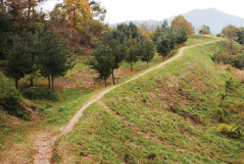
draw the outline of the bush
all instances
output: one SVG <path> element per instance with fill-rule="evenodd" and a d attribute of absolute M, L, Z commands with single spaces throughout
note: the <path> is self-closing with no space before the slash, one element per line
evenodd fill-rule
<path fill-rule="evenodd" d="M 23 106 L 24 102 L 23 103 L 23 99 L 20 93 L 14 89 L 8 89 L 6 92 L 0 95 L 0 106 L 2 106 L 4 111 L 11 115 L 14 115 L 25 120 L 31 120 L 31 112 L 27 111 Z"/>
<path fill-rule="evenodd" d="M 23 93 L 23 95 L 24 97 L 31 100 L 38 99 L 53 100 L 55 101 L 58 100 L 58 95 L 51 91 L 52 90 L 42 88 L 32 87 L 28 89 Z"/>
<path fill-rule="evenodd" d="M 222 124 L 218 127 L 218 131 L 222 133 L 222 134 L 227 136 L 231 138 L 241 138 L 242 136 L 242 134 L 239 126 L 230 125 L 226 124 Z"/>

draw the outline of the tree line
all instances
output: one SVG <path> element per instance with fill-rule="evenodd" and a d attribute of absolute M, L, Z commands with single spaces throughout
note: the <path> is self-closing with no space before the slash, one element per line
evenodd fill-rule
<path fill-rule="evenodd" d="M 54 89 L 54 79 L 60 76 L 64 76 L 69 68 L 70 70 L 75 64 L 74 53 L 78 52 L 74 49 L 79 45 L 90 44 L 95 39 L 101 36 L 104 31 L 108 31 L 108 26 L 103 24 L 101 21 L 103 20 L 107 10 L 100 5 L 99 1 L 93 0 L 92 1 L 80 0 L 76 1 L 66 0 L 63 3 L 57 4 L 53 11 L 48 14 L 37 10 L 37 7 L 46 0 L 0 0 L 0 60 L 4 75 L 14 80 L 16 89 L 19 89 L 18 81 L 27 75 L 30 75 L 30 86 L 33 86 L 33 78 L 38 72 L 48 80 L 48 87 Z M 85 29 L 86 32 L 84 32 L 84 27 L 93 27 L 89 29 Z M 84 37 L 83 33 L 87 33 L 86 37 Z"/>
<path fill-rule="evenodd" d="M 193 34 L 193 29 L 190 23 L 182 16 L 178 16 L 172 23 L 170 27 L 166 21 L 151 34 L 150 31 L 145 31 L 145 27 L 142 35 L 141 31 L 141 27 L 138 28 L 135 24 L 131 23 L 127 24 L 119 24 L 116 28 L 112 30 L 107 34 L 101 37 L 95 44 L 93 51 L 93 56 L 89 57 L 86 63 L 88 65 L 99 73 L 99 78 L 104 81 L 105 88 L 107 84 L 106 80 L 112 75 L 113 86 L 115 82 L 114 70 L 119 68 L 121 62 L 124 61 L 130 64 L 131 70 L 132 72 L 133 64 L 140 60 L 146 62 L 148 68 L 148 63 L 152 60 L 156 51 L 157 51 L 159 55 L 163 56 L 163 61 L 175 47 L 177 45 L 182 44 L 187 41 L 188 33 Z M 181 23 L 184 22 L 184 24 Z"/>
<path fill-rule="evenodd" d="M 102 7 L 99 1 L 93 0 L 89 1 L 83 0 L 74 1 L 70 0 L 64 0 L 64 2 L 59 4 L 48 14 L 37 10 L 38 6 L 46 0 L 0 0 L 0 59 L 4 74 L 9 78 L 14 79 L 16 89 L 19 89 L 19 80 L 28 75 L 30 78 L 30 86 L 34 86 L 34 77 L 39 74 L 47 79 L 48 83 L 48 88 L 54 89 L 54 79 L 60 76 L 64 76 L 68 70 L 75 66 L 75 55 L 85 55 L 79 48 L 83 45 L 93 49 L 93 55 L 85 62 L 98 72 L 102 81 L 103 79 L 106 87 L 106 79 L 112 74 L 113 84 L 115 84 L 115 79 L 114 70 L 119 68 L 121 62 L 125 61 L 130 64 L 132 70 L 133 64 L 140 60 L 149 63 L 153 58 L 156 51 L 165 58 L 174 48 L 176 44 L 183 44 L 187 39 L 187 35 L 193 33 L 193 28 L 190 23 L 181 16 L 176 17 L 173 21 L 170 28 L 166 22 L 154 31 L 146 31 L 149 29 L 142 26 L 138 28 L 135 24 L 120 24 L 114 29 L 109 28 L 108 25 L 103 23 L 104 18 L 106 13 L 106 9 Z"/>
<path fill-rule="evenodd" d="M 238 28 L 232 25 L 228 25 L 222 29 L 222 33 L 221 34 L 217 34 L 217 36 L 226 38 L 227 39 L 226 43 L 227 47 L 227 51 L 224 54 L 217 51 L 216 50 L 212 57 L 212 58 L 214 62 L 219 63 L 228 64 L 234 67 L 239 69 L 243 69 L 244 67 L 244 46 L 243 48 L 244 40 L 244 27 L 242 27 Z"/>

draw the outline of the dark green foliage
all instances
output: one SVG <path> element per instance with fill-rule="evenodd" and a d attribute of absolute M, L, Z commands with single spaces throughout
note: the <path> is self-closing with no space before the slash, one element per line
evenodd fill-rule
<path fill-rule="evenodd" d="M 244 44 L 244 27 L 240 27 L 238 31 L 237 32 L 237 38 L 236 42 L 242 45 Z"/>
<path fill-rule="evenodd" d="M 40 88 L 34 87 L 30 87 L 32 88 L 28 88 L 27 90 L 23 92 L 23 96 L 28 99 L 32 100 L 39 99 L 52 100 L 56 101 L 54 100 L 58 100 L 58 95 L 54 93 L 49 89 Z"/>
<path fill-rule="evenodd" d="M 13 26 L 12 22 L 8 19 L 6 14 L 0 13 L 0 36 L 2 33 L 11 32 L 13 30 Z"/>
<path fill-rule="evenodd" d="M 174 48 L 176 43 L 179 44 L 181 44 L 187 41 L 187 37 L 188 37 L 187 31 L 183 28 L 168 27 L 166 22 L 165 21 L 161 28 L 157 28 L 152 38 L 156 43 L 157 45 L 157 52 L 165 58 L 164 57 L 168 56 L 168 55 Z"/>
<path fill-rule="evenodd" d="M 7 51 L 9 47 L 11 44 L 9 37 L 9 31 L 10 33 L 13 29 L 12 23 L 10 21 L 7 17 L 7 16 L 1 13 L 0 14 L 0 60 L 4 60 L 5 59 L 7 54 L 8 54 Z"/>
<path fill-rule="evenodd" d="M 185 28 L 179 28 L 181 29 L 177 29 L 176 34 L 176 43 L 178 44 L 182 44 L 186 42 L 188 38 L 188 35 L 186 30 L 183 29 Z"/>
<path fill-rule="evenodd" d="M 169 35 L 161 34 L 161 36 L 157 41 L 157 52 L 164 57 L 166 57 L 171 50 L 171 41 Z"/>
<path fill-rule="evenodd" d="M 23 99 L 20 93 L 14 89 L 7 89 L 7 91 L 3 93 L 0 94 L 0 105 L 3 106 L 3 110 L 7 112 L 8 114 L 13 115 L 14 115 L 25 120 L 31 120 L 31 113 L 24 108 L 23 105 Z"/>
<path fill-rule="evenodd" d="M 130 21 L 129 25 L 125 24 L 121 24 L 117 25 L 117 30 L 121 31 L 123 33 L 128 37 L 126 38 L 131 38 L 133 39 L 138 38 L 136 39 L 140 38 L 140 35 L 139 30 L 138 30 L 136 25 L 131 22 Z"/>
<path fill-rule="evenodd" d="M 113 57 L 112 56 L 111 66 L 113 82 L 114 86 L 115 84 L 114 69 L 118 69 L 120 64 L 124 58 L 125 54 L 125 48 L 123 44 L 125 38 L 126 38 L 124 34 L 121 32 L 117 30 L 113 30 L 106 36 L 105 36 L 100 39 L 104 45 L 110 48 L 111 50 L 111 54 Z"/>
<path fill-rule="evenodd" d="M 132 72 L 132 67 L 133 63 L 137 62 L 138 60 L 138 56 L 140 56 L 139 46 L 140 47 L 142 46 L 138 45 L 141 43 L 136 40 L 138 39 L 133 39 L 129 38 L 126 42 L 125 44 L 126 50 L 125 60 L 128 64 L 129 62 L 131 66 L 131 70 Z"/>
<path fill-rule="evenodd" d="M 141 49 L 140 60 L 147 62 L 147 68 L 148 66 L 148 62 L 150 62 L 153 58 L 155 53 L 155 49 L 154 42 L 149 38 L 144 38 L 143 42 L 142 40 Z"/>
<path fill-rule="evenodd" d="M 29 70 L 28 66 L 30 62 L 28 55 L 26 52 L 27 46 L 27 44 L 23 39 L 16 35 L 17 36 L 12 37 L 12 39 L 13 45 L 9 51 L 9 53 L 6 57 L 6 59 L 4 63 L 4 70 L 3 68 L 4 73 L 6 76 L 15 80 L 16 88 L 17 90 L 18 88 L 18 81 L 25 76 L 25 75 Z"/>
<path fill-rule="evenodd" d="M 96 41 L 95 47 L 93 50 L 93 57 L 88 58 L 86 64 L 91 66 L 91 68 L 96 70 L 99 73 L 100 77 L 98 77 L 102 80 L 104 80 L 105 88 L 107 84 L 106 83 L 107 78 L 111 75 L 112 71 L 113 57 L 112 53 L 112 49 L 111 49 L 107 46 L 104 45 L 103 42 L 99 41 L 97 43 Z"/>
<path fill-rule="evenodd" d="M 69 51 L 66 47 L 67 43 L 60 40 L 60 39 L 56 33 L 52 31 L 45 31 L 41 34 L 40 38 L 40 42 L 38 44 L 39 49 L 38 60 L 38 68 L 40 69 L 41 73 L 44 77 L 51 77 L 52 81 L 52 90 L 54 90 L 54 86 L 53 82 L 54 78 L 65 75 L 69 69 L 73 68 L 74 64 L 74 59 Z"/>

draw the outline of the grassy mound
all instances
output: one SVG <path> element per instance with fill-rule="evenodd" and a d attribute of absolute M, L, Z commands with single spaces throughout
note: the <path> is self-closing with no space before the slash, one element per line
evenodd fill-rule
<path fill-rule="evenodd" d="M 56 149 L 53 158 L 53 163 L 72 161 L 78 163 L 95 163 L 99 162 L 104 163 L 243 163 L 244 149 L 243 138 L 236 139 L 224 134 L 220 129 L 223 125 L 219 119 L 219 112 L 220 108 L 226 109 L 222 105 L 221 93 L 226 90 L 226 83 L 233 75 L 227 71 L 216 68 L 210 57 L 217 48 L 220 51 L 226 51 L 224 40 L 210 44 L 186 49 L 183 56 L 167 65 L 136 80 L 111 91 L 103 97 L 102 102 L 95 103 L 86 110 L 79 123 L 71 133 L 61 138 L 56 144 Z M 194 36 L 192 40 L 187 41 L 189 45 L 210 41 L 215 39 L 209 37 L 204 39 Z M 238 96 L 243 101 L 244 97 L 240 97 L 240 94 L 233 94 L 227 100 L 236 100 Z M 224 126 L 234 124 L 231 115 L 228 115 L 228 121 Z M 235 117 L 243 112 L 242 108 L 236 109 Z"/>

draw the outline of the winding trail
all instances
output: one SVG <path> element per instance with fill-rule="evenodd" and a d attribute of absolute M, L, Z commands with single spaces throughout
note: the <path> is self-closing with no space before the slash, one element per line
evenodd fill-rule
<path fill-rule="evenodd" d="M 110 87 L 106 90 L 99 93 L 97 97 L 90 101 L 81 108 L 73 117 L 66 126 L 63 127 L 59 130 L 61 131 L 59 134 L 52 136 L 48 133 L 44 133 L 38 136 L 36 141 L 35 143 L 34 164 L 49 164 L 51 163 L 51 159 L 53 152 L 54 145 L 57 139 L 64 135 L 65 135 L 72 131 L 73 128 L 77 122 L 78 122 L 86 108 L 88 107 L 95 102 L 100 99 L 107 93 L 114 89 L 132 81 L 139 78 L 140 77 L 161 67 L 173 61 L 182 56 L 183 52 L 186 48 L 190 48 L 193 47 L 207 44 L 219 41 L 220 40 L 216 40 L 214 41 L 203 43 L 181 48 L 178 54 L 175 56 L 165 61 L 160 64 L 146 70 L 142 73 L 120 84 Z"/>

